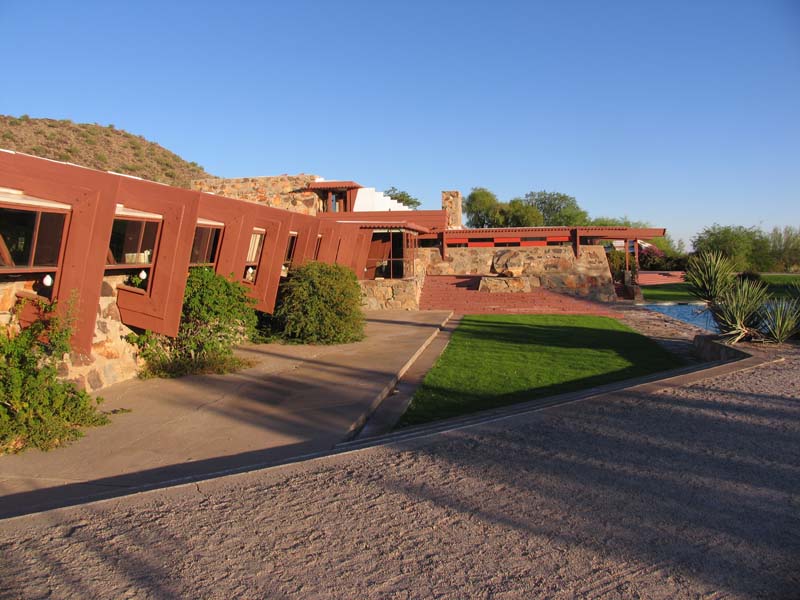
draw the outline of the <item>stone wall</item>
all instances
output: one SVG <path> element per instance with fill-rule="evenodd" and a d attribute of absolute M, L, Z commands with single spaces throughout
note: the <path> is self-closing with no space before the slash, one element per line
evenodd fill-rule
<path fill-rule="evenodd" d="M 74 383 L 80 388 L 89 391 L 96 391 L 115 383 L 136 377 L 139 366 L 136 348 L 125 341 L 125 337 L 132 331 L 121 322 L 116 303 L 116 286 L 125 279 L 126 275 L 117 275 L 104 278 L 92 345 L 92 350 L 89 356 L 73 352 L 69 355 L 65 355 L 59 367 L 59 376 Z M 16 291 L 32 291 L 35 280 L 22 280 L 15 282 L 0 282 L 0 327 L 15 329 L 16 323 L 11 311 L 17 299 Z"/>
<path fill-rule="evenodd" d="M 134 378 L 139 370 L 139 365 L 137 349 L 126 341 L 125 337 L 133 331 L 123 324 L 116 303 L 116 287 L 126 279 L 127 275 L 104 276 L 97 314 L 91 354 L 88 356 L 72 352 L 60 367 L 60 374 L 87 391 L 96 391 L 116 383 Z"/>
<path fill-rule="evenodd" d="M 447 213 L 447 229 L 462 229 L 462 195 L 460 191 L 442 191 L 442 209 Z"/>
<path fill-rule="evenodd" d="M 314 175 L 301 174 L 296 176 L 285 175 L 265 177 L 234 178 L 230 179 L 220 178 L 211 178 L 191 181 L 192 189 L 211 193 L 226 197 L 257 202 L 273 207 L 308 215 L 316 215 L 320 207 L 320 197 L 314 192 L 305 190 L 308 184 L 313 183 L 318 178 Z"/>
<path fill-rule="evenodd" d="M 383 280 L 366 280 L 360 281 L 362 296 L 361 306 L 366 310 L 385 310 L 389 309 L 418 310 L 421 287 L 416 279 L 385 279 Z"/>
<path fill-rule="evenodd" d="M 17 292 L 33 292 L 34 285 L 40 278 L 35 278 L 21 279 L 10 281 L 6 281 L 0 282 L 0 327 L 7 327 L 11 325 L 13 321 L 12 310 L 17 301 Z"/>
<path fill-rule="evenodd" d="M 531 292 L 532 288 L 540 286 L 540 279 L 533 277 L 482 277 L 479 286 L 479 291 L 485 291 L 491 293 L 526 293 Z"/>
<path fill-rule="evenodd" d="M 447 258 L 443 261 L 437 248 L 419 248 L 419 255 L 425 264 L 427 275 L 503 275 L 529 278 L 532 287 L 540 286 L 555 291 L 603 301 L 614 301 L 616 297 L 609 267 L 604 248 L 600 246 L 581 246 L 581 257 L 575 258 L 572 246 L 557 246 L 493 248 L 447 248 Z"/>

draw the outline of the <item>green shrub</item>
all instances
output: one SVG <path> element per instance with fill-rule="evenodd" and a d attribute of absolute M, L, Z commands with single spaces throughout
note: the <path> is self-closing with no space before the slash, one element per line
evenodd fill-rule
<path fill-rule="evenodd" d="M 17 334 L 0 329 L 0 453 L 19 451 L 30 446 L 47 450 L 78 438 L 82 435 L 80 427 L 100 425 L 108 422 L 108 418 L 97 410 L 98 400 L 92 399 L 86 392 L 76 389 L 72 383 L 57 379 L 57 365 L 69 350 L 70 328 L 67 320 L 57 315 L 55 304 L 40 302 L 41 318 Z"/>
<path fill-rule="evenodd" d="M 739 279 L 744 279 L 752 281 L 763 281 L 761 274 L 755 271 L 751 270 L 743 271 L 735 275 Z"/>
<path fill-rule="evenodd" d="M 173 338 L 149 332 L 131 336 L 129 340 L 137 345 L 147 365 L 140 375 L 145 376 L 173 377 L 194 373 L 223 373 L 241 368 L 245 363 L 233 355 L 234 345 L 252 335 L 256 319 L 252 301 L 245 286 L 215 273 L 209 267 L 192 268 L 186 283 L 180 328 L 177 336 Z"/>
<path fill-rule="evenodd" d="M 617 250 L 609 250 L 606 254 L 613 281 L 620 282 L 624 281 L 625 263 L 625 253 Z"/>
<path fill-rule="evenodd" d="M 313 262 L 309 262 L 299 267 L 291 270 L 287 279 L 281 286 L 276 310 L 272 322 L 278 333 L 284 339 L 303 343 L 324 344 L 347 343 L 364 339 L 364 317 L 361 308 L 361 293 L 359 284 L 353 272 L 344 266 Z"/>
<path fill-rule="evenodd" d="M 735 271 L 732 261 L 719 252 L 708 251 L 691 257 L 688 262 L 684 278 L 688 285 L 689 292 L 696 297 L 706 302 L 711 303 L 732 286 L 735 278 Z"/>
<path fill-rule="evenodd" d="M 761 337 L 761 328 L 763 317 L 763 308 L 768 298 L 768 289 L 766 283 L 744 279 L 735 279 L 733 283 L 715 298 L 708 306 L 724 340 L 732 344 L 745 339 L 757 339 Z"/>
<path fill-rule="evenodd" d="M 800 301 L 796 298 L 779 298 L 765 304 L 762 313 L 762 331 L 768 340 L 778 343 L 783 343 L 800 331 Z"/>

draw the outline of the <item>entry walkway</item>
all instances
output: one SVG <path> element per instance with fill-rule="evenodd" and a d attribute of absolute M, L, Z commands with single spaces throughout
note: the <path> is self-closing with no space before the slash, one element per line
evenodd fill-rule
<path fill-rule="evenodd" d="M 0 518 L 117 495 L 221 473 L 272 465 L 328 450 L 350 436 L 435 335 L 450 313 L 442 311 L 367 313 L 366 340 L 353 344 L 330 346 L 253 345 L 243 349 L 243 354 L 256 362 L 255 366 L 236 374 L 221 376 L 194 376 L 171 380 L 133 380 L 102 390 L 104 411 L 125 411 L 113 415 L 111 425 L 87 430 L 86 437 L 67 447 L 45 453 L 33 450 L 18 455 L 0 456 Z"/>

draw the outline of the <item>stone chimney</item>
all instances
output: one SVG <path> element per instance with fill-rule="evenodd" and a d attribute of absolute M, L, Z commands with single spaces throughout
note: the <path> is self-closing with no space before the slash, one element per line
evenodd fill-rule
<path fill-rule="evenodd" d="M 442 191 L 442 208 L 446 211 L 447 219 L 447 229 L 462 229 L 462 195 L 460 191 Z"/>

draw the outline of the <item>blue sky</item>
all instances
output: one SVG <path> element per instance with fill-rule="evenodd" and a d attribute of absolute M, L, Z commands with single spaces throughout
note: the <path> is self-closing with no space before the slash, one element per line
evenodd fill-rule
<path fill-rule="evenodd" d="M 667 228 L 677 238 L 688 240 L 706 224 L 800 225 L 800 1 L 778 1 L 462 2 L 236 2 L 49 2 L 0 0 L 1 113 L 112 124 L 157 142 L 217 175 L 232 177 L 304 172 L 356 181 L 382 190 L 393 185 L 423 199 L 425 209 L 440 207 L 440 190 L 487 186 L 504 201 L 532 190 L 555 190 L 573 195 L 592 216 L 625 216 Z"/>

